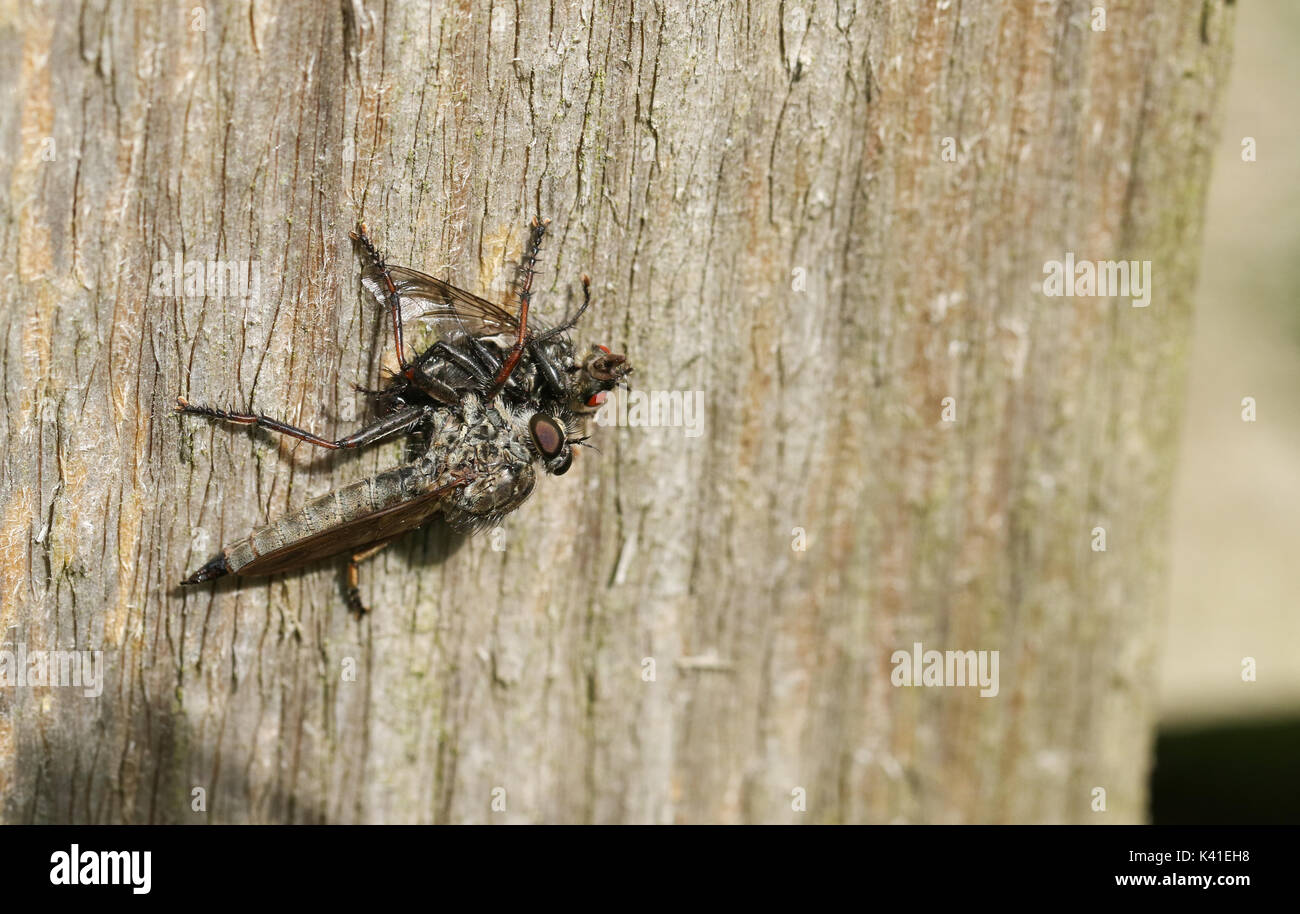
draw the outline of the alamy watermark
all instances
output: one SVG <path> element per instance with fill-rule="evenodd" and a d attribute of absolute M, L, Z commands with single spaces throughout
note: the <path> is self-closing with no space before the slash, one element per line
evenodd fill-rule
<path fill-rule="evenodd" d="M 1132 307 L 1147 307 L 1151 301 L 1151 261 L 1076 261 L 1074 252 L 1066 252 L 1064 261 L 1050 260 L 1044 263 L 1043 294 L 1050 297 L 1130 297 Z"/>
<path fill-rule="evenodd" d="M 0 649 L 0 688 L 24 688 L 47 687 L 81 688 L 85 697 L 98 698 L 103 692 L 103 651 L 62 651 L 28 650 L 25 642 L 18 642 L 14 650 Z"/>
<path fill-rule="evenodd" d="M 894 666 L 891 676 L 891 683 L 897 687 L 967 687 L 980 686 L 980 697 L 996 697 L 999 691 L 999 651 L 953 651 L 923 650 L 922 642 L 914 642 L 911 652 L 897 649 L 891 656 L 891 662 Z"/>
<path fill-rule="evenodd" d="M 659 390 L 648 391 L 619 389 L 612 392 L 594 416 L 594 421 L 601 426 L 661 428 L 682 428 L 686 438 L 699 437 L 703 432 L 705 408 L 703 391 Z"/>
<path fill-rule="evenodd" d="M 155 261 L 152 267 L 150 293 L 154 297 L 198 297 L 256 299 L 260 291 L 260 262 L 256 260 L 203 260 L 185 259 L 178 250 L 172 258 Z"/>
<path fill-rule="evenodd" d="M 105 851 L 81 850 L 79 845 L 73 843 L 68 851 L 56 851 L 51 856 L 50 883 L 54 885 L 121 885 L 130 886 L 134 894 L 148 894 L 151 889 L 151 851 Z"/>

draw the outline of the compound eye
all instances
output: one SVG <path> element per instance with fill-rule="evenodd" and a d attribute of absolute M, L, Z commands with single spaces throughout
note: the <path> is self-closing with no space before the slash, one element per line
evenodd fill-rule
<path fill-rule="evenodd" d="M 559 455 L 565 444 L 565 432 L 553 418 L 541 413 L 535 413 L 529 421 L 530 432 L 535 444 L 542 456 L 548 460 L 552 459 Z"/>

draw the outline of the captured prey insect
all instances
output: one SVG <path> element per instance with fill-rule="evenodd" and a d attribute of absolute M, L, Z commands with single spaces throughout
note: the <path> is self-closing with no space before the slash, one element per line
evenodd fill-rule
<path fill-rule="evenodd" d="M 510 298 L 517 302 L 517 314 L 421 272 L 403 267 L 388 267 L 366 233 L 364 223 L 353 236 L 367 259 L 361 282 L 391 309 L 399 367 L 383 394 L 401 401 L 406 392 L 414 389 L 439 402 L 453 403 L 463 391 L 502 392 L 513 402 L 528 403 L 549 412 L 590 413 L 601 405 L 607 392 L 632 371 L 624 355 L 612 353 L 604 345 L 594 345 L 580 361 L 568 334 L 590 304 L 590 279 L 582 275 L 583 302 L 575 314 L 551 329 L 529 324 L 533 280 L 538 254 L 548 223 L 535 218 Z M 402 337 L 402 303 L 424 306 L 421 316 L 434 322 L 441 339 L 408 360 Z"/>
<path fill-rule="evenodd" d="M 527 499 L 535 484 L 538 464 L 550 475 L 561 475 L 570 468 L 580 417 L 631 370 L 624 357 L 597 346 L 588 358 L 579 363 L 567 334 L 589 304 L 589 280 L 583 276 L 584 304 L 574 317 L 549 330 L 528 324 L 532 280 L 545 223 L 535 220 L 517 281 L 518 315 L 415 271 L 386 266 L 361 226 L 354 236 L 366 258 L 362 281 L 390 309 L 399 367 L 380 391 L 366 391 L 377 397 L 382 413 L 376 422 L 342 439 L 330 440 L 261 414 L 231 412 L 178 399 L 177 412 L 268 429 L 327 449 L 358 448 L 405 433 L 410 439 L 405 463 L 321 496 L 228 546 L 181 583 L 191 586 L 227 575 L 261 575 L 287 571 L 326 557 L 348 554 L 346 590 L 349 607 L 359 615 L 366 612 L 359 593 L 357 564 L 440 513 L 452 528 L 467 533 L 495 525 Z M 402 301 L 407 297 L 434 304 L 444 337 L 409 360 L 403 341 Z"/>

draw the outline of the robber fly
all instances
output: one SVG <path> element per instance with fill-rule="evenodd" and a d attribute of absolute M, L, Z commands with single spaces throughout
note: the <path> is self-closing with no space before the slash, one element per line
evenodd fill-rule
<path fill-rule="evenodd" d="M 264 415 L 231 412 L 178 399 L 177 412 L 266 429 L 328 449 L 359 448 L 403 433 L 411 437 L 407 462 L 321 496 L 225 548 L 182 583 L 190 586 L 227 575 L 260 575 L 288 571 L 320 558 L 348 554 L 346 589 L 349 607 L 360 616 L 366 612 L 359 593 L 358 564 L 439 513 L 454 530 L 470 532 L 497 524 L 526 500 L 535 485 L 538 466 L 551 475 L 563 475 L 571 465 L 580 413 L 570 407 L 580 400 L 586 406 L 630 371 L 624 358 L 604 350 L 579 364 L 566 334 L 589 303 L 589 280 L 583 276 L 584 304 L 574 318 L 539 334 L 527 325 L 533 274 L 545 222 L 535 220 L 518 281 L 519 316 L 416 271 L 387 267 L 367 237 L 363 224 L 355 236 L 367 258 L 364 283 L 378 293 L 391 312 L 399 368 L 376 395 L 385 410 L 377 422 L 334 442 Z M 409 360 L 403 342 L 402 300 L 409 295 L 434 305 L 441 319 L 454 322 L 457 331 Z"/>

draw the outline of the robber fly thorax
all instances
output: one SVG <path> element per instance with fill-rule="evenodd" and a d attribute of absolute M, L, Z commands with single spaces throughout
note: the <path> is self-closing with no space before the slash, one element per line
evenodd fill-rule
<path fill-rule="evenodd" d="M 545 223 L 535 219 L 517 285 L 518 315 L 415 271 L 386 265 L 361 226 L 354 236 L 367 258 L 362 282 L 390 309 L 399 367 L 375 395 L 384 412 L 376 422 L 351 435 L 332 441 L 261 414 L 231 412 L 178 400 L 178 412 L 268 429 L 328 449 L 357 448 L 401 434 L 409 436 L 408 462 L 325 494 L 226 547 L 182 583 L 195 584 L 228 575 L 260 575 L 292 570 L 316 559 L 347 554 L 347 602 L 357 614 L 366 612 L 359 595 L 357 564 L 439 513 L 453 529 L 470 532 L 493 526 L 528 499 L 539 471 L 560 476 L 570 468 L 574 448 L 586 440 L 574 436 L 581 417 L 631 370 L 624 357 L 599 346 L 579 362 L 567 334 L 590 303 L 589 280 L 583 276 L 584 304 L 573 317 L 550 329 L 528 326 L 532 279 Z M 408 298 L 432 305 L 449 332 L 427 349 L 409 358 L 403 342 L 403 301 Z"/>

